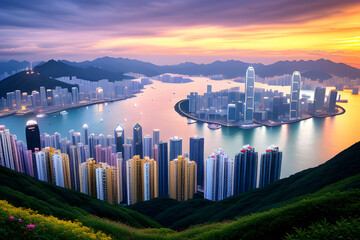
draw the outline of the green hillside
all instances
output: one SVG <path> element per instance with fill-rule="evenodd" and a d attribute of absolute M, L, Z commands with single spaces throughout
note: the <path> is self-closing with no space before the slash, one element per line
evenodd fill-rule
<path fill-rule="evenodd" d="M 40 91 L 40 87 L 43 86 L 47 89 L 53 89 L 57 86 L 64 88 L 68 88 L 71 92 L 71 88 L 78 85 L 71 85 L 54 79 L 42 74 L 35 72 L 32 74 L 28 74 L 28 71 L 22 71 L 0 81 L 0 97 L 6 97 L 6 92 L 12 92 L 16 90 L 20 90 L 22 92 L 26 92 L 30 95 L 33 90 Z"/>
<path fill-rule="evenodd" d="M 159 224 L 145 216 L 134 211 L 121 206 L 110 205 L 106 202 L 99 200 L 88 195 L 71 190 L 59 187 L 49 183 L 37 180 L 29 176 L 0 166 L 0 199 L 5 200 L 17 207 L 21 207 L 30 208 L 37 211 L 42 214 L 49 215 L 68 220 L 78 219 L 84 221 L 91 221 L 94 216 L 120 222 L 137 228 L 150 227 L 159 227 Z"/>
<path fill-rule="evenodd" d="M 144 202 L 138 203 L 128 207 L 153 218 L 164 226 L 174 229 L 184 229 L 192 225 L 222 221 L 232 219 L 235 217 L 263 211 L 284 205 L 294 201 L 298 197 L 316 192 L 326 186 L 337 182 L 346 178 L 360 173 L 360 141 L 349 148 L 343 151 L 325 163 L 315 168 L 308 169 L 260 189 L 256 189 L 247 193 L 231 197 L 219 202 L 213 202 L 202 199 L 193 199 L 186 202 L 182 203 L 166 198 L 159 198 Z M 155 208 L 150 206 L 158 206 Z"/>

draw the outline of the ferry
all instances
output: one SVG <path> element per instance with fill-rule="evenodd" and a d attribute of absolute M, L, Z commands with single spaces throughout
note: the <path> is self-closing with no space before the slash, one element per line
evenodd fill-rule
<path fill-rule="evenodd" d="M 215 124 L 210 124 L 209 123 L 208 128 L 212 130 L 216 130 L 221 128 L 221 125 Z"/>
<path fill-rule="evenodd" d="M 67 115 L 68 113 L 68 112 L 64 110 L 65 111 L 61 111 L 60 114 L 63 115 Z"/>
<path fill-rule="evenodd" d="M 193 124 L 197 122 L 198 121 L 188 118 L 187 120 L 187 124 Z"/>
<path fill-rule="evenodd" d="M 37 114 L 36 117 L 38 118 L 42 118 L 48 116 L 46 114 L 40 113 L 41 114 Z"/>

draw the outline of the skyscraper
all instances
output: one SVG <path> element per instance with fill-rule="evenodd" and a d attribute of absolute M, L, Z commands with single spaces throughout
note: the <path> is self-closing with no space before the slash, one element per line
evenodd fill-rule
<path fill-rule="evenodd" d="M 323 110 L 324 106 L 325 95 L 326 89 L 325 87 L 321 87 L 317 86 L 315 89 L 314 96 L 314 113 L 315 113 L 319 112 Z"/>
<path fill-rule="evenodd" d="M 26 124 L 26 134 L 27 148 L 33 152 L 35 151 L 35 148 L 41 149 L 40 138 L 40 133 L 38 125 L 36 121 L 34 120 L 28 120 Z"/>
<path fill-rule="evenodd" d="M 44 86 L 41 86 L 40 89 L 40 96 L 41 104 L 42 108 L 46 108 L 47 106 L 47 102 L 46 91 Z"/>
<path fill-rule="evenodd" d="M 196 181 L 197 177 L 197 167 L 195 162 L 188 159 L 180 155 L 179 155 L 177 159 L 170 161 L 169 168 L 169 178 L 170 176 L 169 185 L 170 190 L 169 197 L 181 201 L 185 201 L 189 199 L 192 199 L 194 195 L 197 191 L 197 185 Z"/>
<path fill-rule="evenodd" d="M 84 135 L 84 143 L 85 145 L 89 145 L 88 132 L 88 125 L 86 124 L 83 125 Z"/>
<path fill-rule="evenodd" d="M 115 142 L 116 146 L 116 152 L 120 152 L 124 154 L 124 151 L 123 146 L 125 137 L 124 132 L 124 128 L 119 124 L 118 124 L 114 131 Z"/>
<path fill-rule="evenodd" d="M 189 154 L 190 152 L 190 160 L 195 162 L 197 165 L 197 184 L 199 188 L 203 190 L 204 188 L 204 138 L 198 137 L 199 136 L 195 136 L 190 138 L 190 143 L 189 150 L 190 148 Z"/>
<path fill-rule="evenodd" d="M 152 138 L 148 135 L 144 135 L 143 138 L 143 155 L 144 157 L 148 157 L 151 158 L 152 156 L 151 157 L 152 142 Z"/>
<path fill-rule="evenodd" d="M 134 127 L 133 130 L 133 147 L 134 155 L 139 155 L 141 159 L 142 158 L 143 158 L 142 141 L 142 129 L 141 125 L 137 123 Z"/>
<path fill-rule="evenodd" d="M 54 178 L 54 182 L 57 186 L 64 187 L 65 187 L 64 179 L 63 162 L 62 156 L 60 152 L 61 151 L 56 151 L 56 153 L 51 156 L 53 168 Z"/>
<path fill-rule="evenodd" d="M 4 125 L 0 125 L 0 165 L 7 168 L 14 169 L 13 155 L 12 153 L 13 151 L 10 139 L 10 133 L 8 129 L 7 128 L 6 130 Z"/>
<path fill-rule="evenodd" d="M 227 121 L 230 122 L 235 122 L 236 120 L 236 105 L 234 104 L 228 104 L 227 109 Z"/>
<path fill-rule="evenodd" d="M 234 166 L 234 173 L 233 196 L 256 188 L 257 179 L 258 157 L 258 153 L 249 145 L 245 145 L 239 153 L 235 155 Z"/>
<path fill-rule="evenodd" d="M 252 122 L 254 109 L 254 104 L 255 84 L 255 72 L 253 67 L 248 67 L 247 72 L 246 70 L 245 89 L 245 103 L 244 120 L 245 122 L 250 123 Z"/>
<path fill-rule="evenodd" d="M 179 155 L 182 155 L 182 139 L 176 136 L 172 138 L 170 138 L 170 160 L 172 160 L 177 159 Z"/>
<path fill-rule="evenodd" d="M 159 146 L 160 137 L 159 134 L 160 133 L 159 129 L 153 129 L 153 148 L 155 145 Z"/>
<path fill-rule="evenodd" d="M 159 196 L 168 196 L 169 194 L 169 184 L 168 186 L 169 177 L 168 172 L 169 174 L 169 169 L 168 150 L 168 143 L 166 142 L 161 142 L 163 141 L 159 142 L 158 154 L 159 180 Z"/>
<path fill-rule="evenodd" d="M 118 204 L 118 188 L 117 173 L 117 169 L 113 167 L 108 167 L 107 166 L 106 171 L 107 195 L 107 199 L 108 203 L 113 204 Z"/>
<path fill-rule="evenodd" d="M 301 85 L 301 77 L 300 72 L 296 71 L 294 71 L 292 75 L 291 84 L 291 88 L 290 105 L 290 109 L 289 116 L 290 120 L 297 119 L 299 116 L 300 93 Z"/>
<path fill-rule="evenodd" d="M 100 164 L 100 167 L 99 167 L 95 169 L 96 185 L 97 198 L 104 201 L 107 201 L 107 182 L 106 171 L 106 167 L 104 163 L 104 165 Z"/>
<path fill-rule="evenodd" d="M 40 152 L 35 153 L 36 165 L 37 167 L 38 179 L 44 181 L 48 182 L 47 173 L 47 168 L 45 152 L 42 151 Z"/>
<path fill-rule="evenodd" d="M 335 110 L 337 95 L 338 94 L 337 90 L 332 90 L 330 91 L 329 100 L 329 110 L 330 112 L 334 112 Z"/>
<path fill-rule="evenodd" d="M 266 150 L 266 153 L 261 155 L 260 172 L 259 188 L 274 182 L 280 179 L 281 170 L 282 158 L 282 152 L 280 152 L 278 147 L 277 147 L 273 145 Z"/>
<path fill-rule="evenodd" d="M 77 104 L 79 103 L 79 95 L 78 88 L 76 87 L 72 87 L 72 103 L 76 105 Z"/>
<path fill-rule="evenodd" d="M 234 163 L 232 159 L 220 149 L 217 149 L 206 159 L 205 172 L 206 179 L 205 184 L 204 198 L 209 200 L 216 201 L 222 200 L 232 195 L 233 179 L 233 165 Z"/>

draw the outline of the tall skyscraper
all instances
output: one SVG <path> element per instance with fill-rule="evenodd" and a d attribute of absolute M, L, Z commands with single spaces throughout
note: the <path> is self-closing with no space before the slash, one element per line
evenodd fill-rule
<path fill-rule="evenodd" d="M 89 145 L 88 132 L 88 125 L 86 124 L 83 125 L 84 137 L 84 143 L 85 145 Z"/>
<path fill-rule="evenodd" d="M 189 150 L 190 148 L 189 154 L 190 152 L 190 160 L 195 162 L 197 165 L 197 182 L 198 188 L 203 190 L 204 188 L 204 138 L 198 137 L 199 136 L 195 136 L 190 138 L 190 143 Z"/>
<path fill-rule="evenodd" d="M 216 149 L 206 160 L 205 175 L 206 176 L 205 185 L 204 198 L 209 200 L 216 201 L 222 200 L 232 195 L 233 179 L 233 165 L 234 163 L 232 159 L 220 149 Z"/>
<path fill-rule="evenodd" d="M 4 125 L 0 125 L 0 165 L 4 167 L 9 168 L 14 170 L 14 166 L 13 155 L 12 153 L 13 151 L 10 139 L 10 133 L 8 129 L 7 128 L 6 130 Z"/>
<path fill-rule="evenodd" d="M 79 102 L 79 95 L 78 88 L 76 87 L 72 87 L 72 103 L 74 104 L 78 104 Z"/>
<path fill-rule="evenodd" d="M 153 148 L 155 145 L 159 146 L 160 138 L 159 133 L 160 135 L 160 133 L 159 129 L 153 129 Z"/>
<path fill-rule="evenodd" d="M 113 167 L 108 167 L 107 166 L 106 171 L 107 195 L 107 199 L 108 203 L 113 204 L 118 204 L 118 188 L 117 173 L 117 169 Z"/>
<path fill-rule="evenodd" d="M 46 91 L 44 86 L 41 86 L 40 89 L 40 96 L 41 104 L 42 108 L 46 108 L 47 106 L 47 102 Z"/>
<path fill-rule="evenodd" d="M 176 136 L 172 138 L 170 138 L 170 160 L 172 160 L 177 159 L 179 155 L 182 155 L 182 139 Z"/>
<path fill-rule="evenodd" d="M 266 153 L 261 155 L 260 172 L 259 188 L 274 182 L 280 179 L 281 170 L 282 158 L 282 152 L 280 152 L 278 147 L 277 147 L 273 145 L 266 150 Z"/>
<path fill-rule="evenodd" d="M 21 98 L 21 92 L 20 90 L 16 90 L 15 93 L 16 106 L 16 110 L 20 110 L 22 109 Z"/>
<path fill-rule="evenodd" d="M 315 89 L 314 96 L 314 113 L 316 113 L 322 111 L 324 107 L 324 102 L 325 98 L 326 88 L 324 87 L 319 87 L 318 85 Z"/>
<path fill-rule="evenodd" d="M 97 198 L 104 201 L 107 201 L 107 182 L 106 171 L 106 167 L 104 163 L 104 165 L 100 164 L 100 167 L 99 167 L 95 169 L 96 185 Z"/>
<path fill-rule="evenodd" d="M 234 166 L 234 173 L 233 196 L 256 188 L 257 180 L 258 157 L 258 153 L 249 145 L 245 145 L 239 153 L 235 155 Z"/>
<path fill-rule="evenodd" d="M 255 71 L 253 67 L 248 67 L 247 72 L 246 70 L 245 89 L 245 103 L 244 120 L 245 122 L 250 123 L 252 122 L 254 109 L 254 105 L 255 85 Z"/>
<path fill-rule="evenodd" d="M 115 142 L 116 146 L 116 152 L 120 152 L 124 154 L 124 150 L 123 148 L 125 136 L 124 133 L 124 128 L 119 124 L 118 124 L 114 131 Z"/>
<path fill-rule="evenodd" d="M 42 151 L 40 152 L 35 153 L 36 165 L 37 167 L 38 179 L 42 181 L 48 181 L 47 174 L 47 170 L 46 157 L 45 152 Z"/>
<path fill-rule="evenodd" d="M 170 190 L 169 197 L 181 201 L 185 201 L 189 199 L 192 199 L 194 195 L 197 191 L 197 185 L 196 181 L 197 177 L 197 166 L 195 162 L 188 159 L 180 155 L 179 155 L 177 159 L 170 161 L 169 168 L 169 178 L 170 176 L 169 184 Z"/>
<path fill-rule="evenodd" d="M 64 177 L 63 164 L 63 160 L 60 151 L 56 151 L 56 153 L 51 156 L 53 168 L 54 178 L 54 182 L 57 186 L 64 187 L 65 187 Z"/>
<path fill-rule="evenodd" d="M 338 94 L 337 90 L 332 90 L 330 91 L 329 100 L 329 110 L 330 112 L 334 112 L 335 110 L 337 95 Z"/>
<path fill-rule="evenodd" d="M 163 141 L 159 142 L 158 154 L 159 180 L 159 196 L 168 196 L 169 194 L 169 169 L 168 150 L 168 143 L 166 142 L 161 142 Z"/>
<path fill-rule="evenodd" d="M 228 104 L 227 107 L 227 121 L 230 122 L 235 122 L 237 117 L 236 116 L 236 105 L 234 104 Z"/>
<path fill-rule="evenodd" d="M 139 155 L 135 155 L 134 157 L 126 162 L 127 190 L 127 194 L 128 204 L 134 204 L 138 202 L 148 200 L 154 197 L 158 197 L 158 177 L 157 179 L 158 173 L 156 163 L 153 159 L 149 159 L 147 156 L 145 159 L 140 159 Z"/>
<path fill-rule="evenodd" d="M 290 120 L 293 120 L 298 118 L 299 116 L 299 111 L 300 97 L 301 81 L 301 77 L 300 72 L 296 71 L 294 71 L 292 75 L 291 84 L 291 88 L 290 105 L 290 109 L 289 116 Z"/>
<path fill-rule="evenodd" d="M 143 138 L 143 156 L 146 157 L 152 158 L 151 152 L 152 146 L 152 138 L 148 135 L 144 135 Z"/>
<path fill-rule="evenodd" d="M 41 149 L 40 138 L 40 133 L 38 125 L 36 121 L 34 120 L 28 120 L 26 124 L 26 131 L 25 129 L 26 134 L 27 148 L 33 152 L 35 151 L 35 148 Z"/>
<path fill-rule="evenodd" d="M 192 113 L 196 113 L 198 105 L 197 107 L 197 105 L 198 93 L 196 92 L 191 92 L 189 96 L 188 94 L 189 104 L 189 112 Z"/>
<path fill-rule="evenodd" d="M 133 130 L 133 149 L 134 155 L 139 155 L 141 159 L 142 158 L 143 158 L 142 141 L 142 129 L 141 125 L 137 123 L 134 127 Z"/>

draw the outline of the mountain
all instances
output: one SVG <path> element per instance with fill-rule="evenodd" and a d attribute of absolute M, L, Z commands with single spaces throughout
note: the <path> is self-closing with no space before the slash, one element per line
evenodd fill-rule
<path fill-rule="evenodd" d="M 281 206 L 286 204 L 301 196 L 313 193 L 329 185 L 360 173 L 360 141 L 349 148 L 340 153 L 325 163 L 317 167 L 305 170 L 267 186 L 240 195 L 234 196 L 218 202 L 213 202 L 202 199 L 193 199 L 182 203 L 166 198 L 158 198 L 148 201 L 142 202 L 129 206 L 130 209 L 134 210 L 153 218 L 164 226 L 174 229 L 184 229 L 192 225 L 201 224 L 212 222 L 218 222 L 253 213 L 265 211 L 275 207 Z M 360 183 L 356 186 L 360 187 Z M 156 205 L 156 208 L 151 207 Z"/>
<path fill-rule="evenodd" d="M 28 71 L 22 71 L 0 81 L 0 97 L 6 97 L 6 92 L 11 92 L 16 90 L 20 90 L 22 92 L 26 92 L 30 95 L 33 90 L 39 91 L 41 85 L 48 89 L 53 89 L 57 86 L 64 88 L 68 88 L 71 92 L 71 87 L 76 85 L 71 85 L 54 79 L 42 74 L 35 72 L 32 74 L 28 74 Z"/>
<path fill-rule="evenodd" d="M 218 61 L 208 64 L 199 64 L 188 62 L 176 65 L 167 65 L 161 66 L 146 62 L 124 58 L 118 58 L 104 57 L 90 61 L 78 62 L 70 62 L 65 60 L 61 60 L 66 64 L 79 67 L 98 67 L 110 71 L 132 72 L 144 74 L 149 77 L 165 73 L 170 73 L 190 75 L 216 75 L 223 74 L 225 78 L 234 78 L 240 76 L 245 76 L 246 70 L 248 66 L 253 66 L 257 75 L 263 78 L 268 77 L 279 76 L 285 74 L 291 74 L 295 71 L 299 71 L 302 73 L 306 73 L 306 76 L 312 79 L 317 79 L 320 72 L 322 73 L 321 79 L 325 80 L 324 76 L 328 77 L 333 75 L 339 77 L 360 78 L 360 69 L 341 63 L 336 63 L 329 60 L 321 59 L 313 61 L 313 60 L 306 61 L 302 60 L 298 61 L 279 61 L 275 63 L 267 65 L 256 63 L 248 63 L 234 60 L 224 61 Z"/>
<path fill-rule="evenodd" d="M 58 187 L 49 183 L 37 180 L 24 174 L 0 167 L 0 239 L 23 239 L 24 234 L 28 234 L 36 231 L 38 239 L 208 239 L 270 239 L 285 239 L 289 240 L 300 239 L 358 239 L 358 234 L 360 230 L 360 170 L 359 166 L 360 142 L 340 153 L 326 163 L 315 168 L 302 172 L 301 179 L 292 177 L 282 180 L 283 184 L 273 184 L 240 196 L 237 202 L 230 198 L 229 202 L 217 205 L 216 214 L 228 211 L 232 204 L 236 206 L 231 211 L 238 211 L 239 204 L 243 204 L 243 209 L 251 208 L 257 205 L 261 209 L 257 214 L 250 210 L 247 216 L 236 217 L 226 221 L 220 220 L 214 223 L 197 225 L 193 225 L 184 231 L 176 231 L 166 228 L 160 228 L 159 224 L 141 214 L 126 208 L 112 205 L 75 191 Z M 265 192 L 254 199 L 249 196 L 255 192 Z M 206 209 L 214 215 L 214 210 L 211 203 Z M 289 201 L 282 201 L 288 192 L 291 196 Z M 34 224 L 34 229 L 25 229 L 26 224 Z M 163 207 L 154 204 L 149 206 L 155 210 Z M 289 192 L 289 187 L 294 191 L 302 186 L 297 194 Z M 277 191 L 278 195 L 270 194 L 269 190 Z M 268 202 L 280 202 L 266 206 Z M 305 186 L 312 190 L 306 191 Z M 191 206 L 186 202 L 186 207 Z M 21 218 L 22 222 L 17 221 Z"/>
<path fill-rule="evenodd" d="M 23 69 L 25 69 L 30 66 L 30 63 L 28 61 L 24 61 L 20 62 L 15 60 L 10 60 L 6 62 L 0 62 L 0 74 L 5 73 L 3 72 L 8 72 L 9 74 L 13 71 L 17 71 Z"/>
<path fill-rule="evenodd" d="M 309 71 L 303 72 L 301 75 L 302 77 L 309 78 L 312 80 L 320 80 L 318 81 L 323 82 L 325 80 L 331 79 L 332 77 L 333 76 L 327 73 L 322 71 L 309 70 L 311 71 Z"/>
<path fill-rule="evenodd" d="M 52 60 L 49 61 L 41 65 L 35 66 L 34 70 L 42 74 L 55 78 L 66 76 L 75 76 L 79 78 L 92 81 L 96 81 L 104 79 L 108 79 L 110 81 L 120 81 L 124 79 L 130 79 L 133 77 L 126 76 L 121 72 L 111 72 L 94 66 L 90 66 L 85 68 L 81 67 L 77 67 L 66 64 L 64 62 Z"/>

